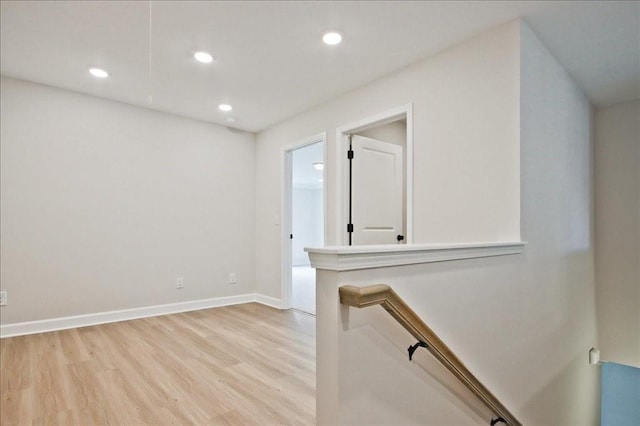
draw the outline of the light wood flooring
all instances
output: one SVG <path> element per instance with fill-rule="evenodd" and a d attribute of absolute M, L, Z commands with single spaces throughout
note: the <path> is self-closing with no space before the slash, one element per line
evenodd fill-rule
<path fill-rule="evenodd" d="M 292 299 L 291 299 L 293 308 L 314 315 L 316 314 L 316 300 L 315 296 L 316 284 L 316 270 L 308 266 L 296 266 L 292 268 Z"/>
<path fill-rule="evenodd" d="M 33 335 L 0 339 L 0 422 L 1 426 L 50 424 L 61 425 L 248 425 L 315 424 L 315 318 L 295 311 L 281 311 L 253 303 Z"/>

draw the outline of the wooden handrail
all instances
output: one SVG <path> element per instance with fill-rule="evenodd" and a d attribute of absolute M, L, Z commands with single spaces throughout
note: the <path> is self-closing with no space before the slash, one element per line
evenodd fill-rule
<path fill-rule="evenodd" d="M 508 425 L 521 426 L 521 424 L 511 412 L 472 374 L 452 351 L 417 315 L 388 285 L 381 284 L 364 287 L 359 287 L 348 285 L 339 287 L 340 303 L 357 308 L 380 305 L 420 342 L 426 343 L 427 348 L 436 359 L 442 364 L 497 416 L 505 421 Z"/>

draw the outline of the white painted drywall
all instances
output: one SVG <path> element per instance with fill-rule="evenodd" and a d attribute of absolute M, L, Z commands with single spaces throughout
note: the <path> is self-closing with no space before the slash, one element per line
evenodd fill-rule
<path fill-rule="evenodd" d="M 323 245 L 323 194 L 322 189 L 316 188 L 296 188 L 294 185 L 292 197 L 292 228 L 294 237 L 292 243 L 292 262 L 293 266 L 309 266 L 309 259 L 307 253 L 303 251 L 305 247 L 315 247 Z"/>
<path fill-rule="evenodd" d="M 599 341 L 602 359 L 640 367 L 640 102 L 634 101 L 596 110 L 595 118 L 595 242 Z"/>
<path fill-rule="evenodd" d="M 250 293 L 254 292 L 255 144 L 253 135 L 210 124 L 18 80 L 1 78 L 1 228 L 2 232 L 1 273 L 2 289 L 8 291 L 10 303 L 1 310 L 3 324 Z M 238 284 L 228 283 L 229 272 L 237 272 Z M 176 290 L 176 277 L 184 277 L 184 289 Z"/>
<path fill-rule="evenodd" d="M 592 208 L 591 105 L 571 78 L 525 25 L 503 26 L 500 37 L 517 42 L 517 66 L 510 69 L 520 83 L 516 98 L 519 117 L 514 119 L 520 131 L 513 141 L 522 153 L 517 166 L 521 188 L 522 236 L 527 242 L 524 253 L 520 255 L 343 272 L 319 271 L 317 285 L 317 322 L 318 424 L 389 424 L 398 419 L 405 424 L 488 424 L 488 417 L 465 405 L 441 388 L 448 383 L 432 371 L 421 372 L 406 360 L 406 348 L 415 342 L 409 334 L 398 328 L 382 308 L 351 309 L 339 306 L 336 288 L 343 284 L 362 285 L 386 283 L 392 286 L 453 350 L 475 375 L 526 425 L 598 425 L 599 416 L 599 369 L 588 364 L 588 349 L 598 344 L 596 328 Z M 415 364 L 424 365 L 430 359 L 421 351 Z M 484 38 L 483 52 L 495 45 Z M 461 174 L 454 179 L 463 180 L 475 177 Z M 468 45 L 478 47 L 478 39 Z"/>
<path fill-rule="evenodd" d="M 376 139 L 406 147 L 406 138 L 407 134 L 406 123 L 406 118 L 392 122 L 377 126 L 357 132 L 355 134 L 366 137 Z"/>
<path fill-rule="evenodd" d="M 281 252 L 273 249 L 281 244 L 282 230 L 273 218 L 280 217 L 281 195 L 281 166 L 279 155 L 282 146 L 312 134 L 327 131 L 326 181 L 328 212 L 336 212 L 336 127 L 413 102 L 414 134 L 414 241 L 418 243 L 510 241 L 520 239 L 519 129 L 518 78 L 519 61 L 517 23 L 509 23 L 467 42 L 308 111 L 258 134 L 256 150 L 256 244 L 257 292 L 277 298 L 281 297 Z M 331 213 L 327 219 L 327 235 L 333 238 L 336 234 L 335 214 Z"/>
<path fill-rule="evenodd" d="M 513 274 L 505 275 L 513 287 L 503 295 L 499 292 L 494 293 L 494 299 L 501 309 L 515 301 L 508 309 L 512 320 L 500 319 L 510 334 L 503 339 L 509 360 L 495 369 L 514 382 L 510 392 L 520 400 L 523 424 L 596 425 L 599 421 L 599 370 L 588 364 L 588 349 L 597 344 L 593 239 L 592 154 L 591 107 L 587 99 L 564 68 L 560 65 L 524 22 L 521 29 L 521 153 L 522 237 L 528 244 L 521 264 Z"/>

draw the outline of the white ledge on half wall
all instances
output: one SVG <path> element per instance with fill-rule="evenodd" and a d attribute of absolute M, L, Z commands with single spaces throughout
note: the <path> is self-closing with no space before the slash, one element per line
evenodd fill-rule
<path fill-rule="evenodd" d="M 309 255 L 312 268 L 335 271 L 345 271 L 406 265 L 477 258 L 519 254 L 523 252 L 526 242 L 519 241 L 517 242 L 483 243 L 463 244 L 412 244 L 356 246 L 339 246 L 316 248 L 304 248 Z"/>

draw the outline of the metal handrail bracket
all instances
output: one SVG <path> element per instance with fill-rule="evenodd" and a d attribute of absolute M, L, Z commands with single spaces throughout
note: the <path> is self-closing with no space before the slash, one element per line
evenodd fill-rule
<path fill-rule="evenodd" d="M 487 407 L 496 415 L 497 419 L 491 419 L 492 424 L 499 421 L 511 426 L 521 426 L 521 424 L 513 414 L 474 376 L 451 350 L 393 290 L 387 285 L 380 284 L 363 287 L 347 285 L 339 288 L 340 302 L 345 305 L 358 308 L 380 305 L 393 317 L 414 337 L 422 344 L 416 344 L 412 351 L 410 346 L 410 356 L 419 347 L 424 347 L 479 399 Z"/>

